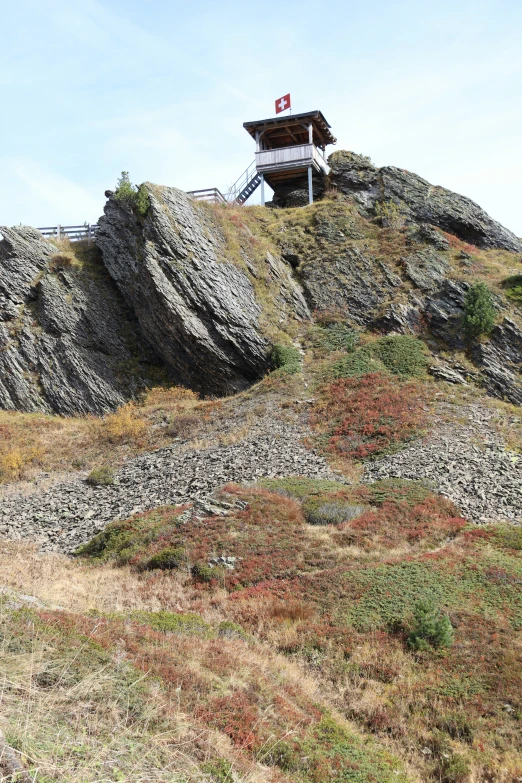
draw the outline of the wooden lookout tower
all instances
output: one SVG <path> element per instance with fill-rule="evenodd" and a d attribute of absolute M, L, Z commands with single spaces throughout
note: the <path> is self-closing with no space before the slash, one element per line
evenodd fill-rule
<path fill-rule="evenodd" d="M 264 185 L 265 181 L 275 190 L 279 186 L 307 175 L 308 179 L 308 202 L 313 203 L 313 176 L 323 178 L 330 172 L 326 159 L 326 145 L 336 144 L 336 138 L 332 135 L 329 124 L 319 110 L 304 113 L 250 122 L 245 122 L 243 126 L 256 141 L 255 163 L 257 184 L 261 184 L 261 204 L 265 204 Z"/>

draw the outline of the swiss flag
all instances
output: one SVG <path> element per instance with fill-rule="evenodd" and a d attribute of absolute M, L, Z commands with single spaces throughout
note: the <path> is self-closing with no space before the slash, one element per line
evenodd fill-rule
<path fill-rule="evenodd" d="M 275 108 L 276 114 L 291 108 L 291 97 L 289 93 L 280 98 L 275 101 Z"/>

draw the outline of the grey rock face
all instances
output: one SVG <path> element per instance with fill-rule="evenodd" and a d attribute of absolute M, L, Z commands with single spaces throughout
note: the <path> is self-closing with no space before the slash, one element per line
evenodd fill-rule
<path fill-rule="evenodd" d="M 422 249 L 408 256 L 403 259 L 404 267 L 407 275 L 416 286 L 423 291 L 432 292 L 441 284 L 449 267 L 448 260 L 440 254 L 430 249 Z"/>
<path fill-rule="evenodd" d="M 354 196 L 364 211 L 372 213 L 377 202 L 393 201 L 406 219 L 435 226 L 455 235 L 464 241 L 480 247 L 501 248 L 518 253 L 522 253 L 522 240 L 492 218 L 472 200 L 439 186 L 435 186 L 413 173 L 394 167 L 375 168 L 368 159 L 350 152 L 340 151 L 330 156 L 329 163 L 332 169 L 331 178 L 334 185 L 345 194 Z"/>
<path fill-rule="evenodd" d="M 488 342 L 477 343 L 472 350 L 472 356 L 475 363 L 482 368 L 485 386 L 491 394 L 504 398 L 515 404 L 522 405 L 522 385 L 520 375 L 522 371 L 522 330 L 510 318 L 505 318 L 502 323 L 495 327 Z"/>
<path fill-rule="evenodd" d="M 105 216 L 100 219 L 97 241 L 102 250 L 106 266 L 136 316 L 144 334 L 181 383 L 205 393 L 220 394 L 232 393 L 245 388 L 268 369 L 269 345 L 259 326 L 261 310 L 256 300 L 253 287 L 246 273 L 225 258 L 223 242 L 216 227 L 211 225 L 202 208 L 195 205 L 185 193 L 174 188 L 161 188 L 146 184 L 151 204 L 147 217 L 142 222 L 129 208 L 110 197 L 106 205 Z"/>
<path fill-rule="evenodd" d="M 81 267 L 53 265 L 53 257 L 59 257 L 59 250 L 44 239 L 37 230 L 26 227 L 0 229 L 3 239 L 0 243 L 0 408 L 26 411 L 50 411 L 62 414 L 103 413 L 113 409 L 131 397 L 148 381 L 154 354 L 139 337 L 134 322 L 116 288 L 100 264 Z"/>
<path fill-rule="evenodd" d="M 314 258 L 305 261 L 299 269 L 301 280 L 308 298 L 314 309 L 325 311 L 335 310 L 341 312 L 353 324 L 364 327 L 372 323 L 378 310 L 385 302 L 390 301 L 403 281 L 382 261 L 378 260 L 356 247 L 349 246 L 340 254 L 331 255 L 326 245 L 320 261 Z"/>

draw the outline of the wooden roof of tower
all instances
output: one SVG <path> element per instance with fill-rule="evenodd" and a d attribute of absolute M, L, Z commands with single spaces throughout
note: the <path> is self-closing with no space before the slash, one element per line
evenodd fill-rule
<path fill-rule="evenodd" d="M 312 122 L 313 130 L 313 141 L 316 147 L 323 148 L 329 144 L 336 144 L 337 139 L 332 135 L 329 124 L 319 110 L 304 113 L 249 122 L 245 122 L 243 126 L 255 140 L 257 132 L 263 132 L 263 145 L 265 149 L 274 149 L 308 143 L 309 139 L 308 125 Z"/>

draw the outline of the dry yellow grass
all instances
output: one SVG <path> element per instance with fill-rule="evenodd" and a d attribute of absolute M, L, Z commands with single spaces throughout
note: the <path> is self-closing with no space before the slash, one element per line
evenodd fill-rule
<path fill-rule="evenodd" d="M 120 464 L 125 457 L 161 447 L 172 441 L 178 430 L 195 432 L 217 406 L 215 401 L 200 401 L 196 393 L 181 387 L 153 388 L 141 403 L 128 402 L 113 413 L 101 418 L 92 416 L 70 417 L 42 414 L 28 414 L 10 411 L 0 411 L 0 484 L 29 478 L 39 470 L 56 471 L 87 470 L 101 463 Z"/>

